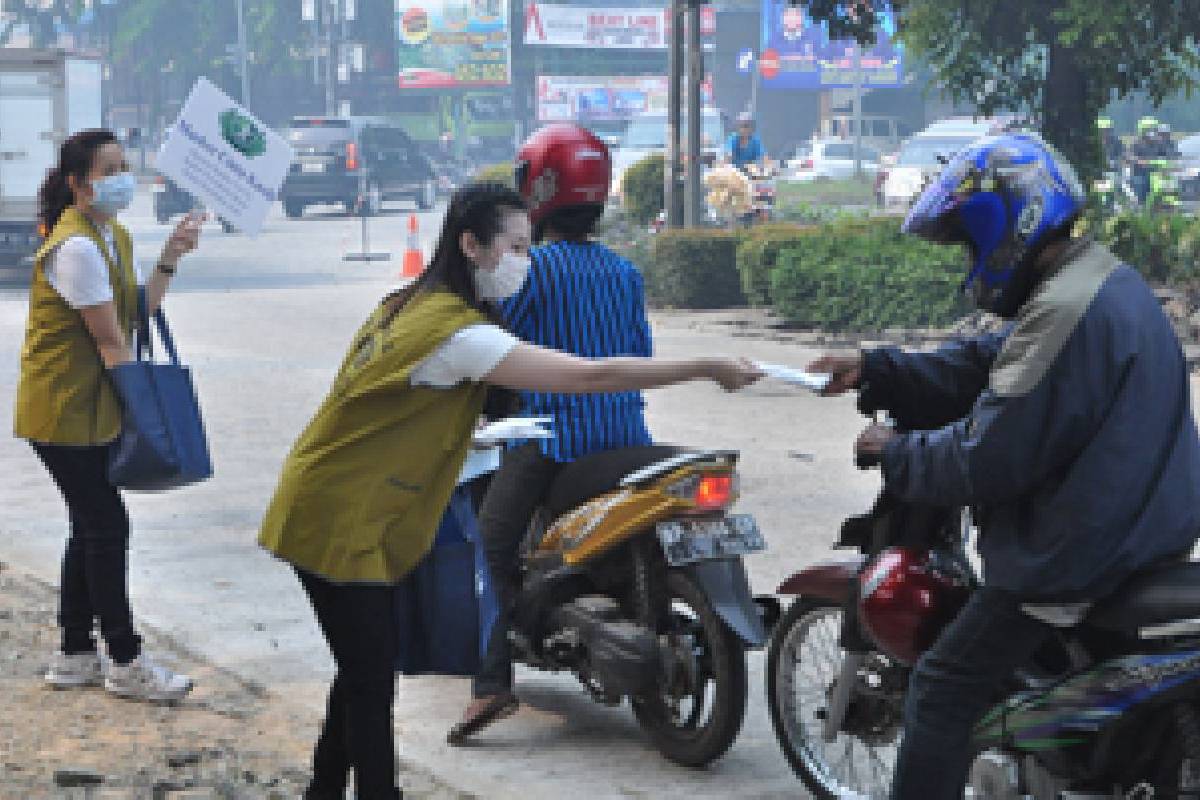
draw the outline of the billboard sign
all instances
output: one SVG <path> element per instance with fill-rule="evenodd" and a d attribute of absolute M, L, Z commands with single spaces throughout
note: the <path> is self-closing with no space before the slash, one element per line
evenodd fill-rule
<path fill-rule="evenodd" d="M 649 7 L 637 8 L 615 8 L 557 5 L 532 1 L 526 5 L 524 40 L 525 45 L 609 49 L 663 49 L 667 47 L 670 28 L 670 18 L 666 9 Z M 701 35 L 711 37 L 715 31 L 715 13 L 710 5 L 701 8 Z"/>
<path fill-rule="evenodd" d="M 764 79 L 762 86 L 768 89 L 814 89 L 853 88 L 859 79 L 864 89 L 895 88 L 905 85 L 902 47 L 896 39 L 895 13 L 889 10 L 880 13 L 881 24 L 876 44 L 862 49 L 856 66 L 857 43 L 852 40 L 830 40 L 827 23 L 814 21 L 803 7 L 789 4 L 788 0 L 762 0 L 761 60 L 760 71 Z"/>
<path fill-rule="evenodd" d="M 438 88 L 506 85 L 510 83 L 510 38 L 508 0 L 396 0 L 396 31 L 398 42 L 399 87 L 404 88 Z"/>
<path fill-rule="evenodd" d="M 665 113 L 668 105 L 668 80 L 666 76 L 617 76 L 595 77 L 563 76 L 537 76 L 537 110 L 539 122 L 577 122 L 583 124 L 595 122 L 623 122 L 645 113 Z M 706 78 L 701 88 L 703 101 L 707 105 L 712 102 L 711 78 Z"/>

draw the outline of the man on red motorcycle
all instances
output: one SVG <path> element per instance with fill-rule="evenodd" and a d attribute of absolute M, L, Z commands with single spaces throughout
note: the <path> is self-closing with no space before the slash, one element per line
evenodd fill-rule
<path fill-rule="evenodd" d="M 1179 343 L 1154 294 L 1136 272 L 1094 241 L 1070 235 L 1086 199 L 1073 168 L 1035 134 L 1008 134 L 980 141 L 956 157 L 914 205 L 903 230 L 933 242 L 964 245 L 972 264 L 965 285 L 978 305 L 1011 321 L 1003 331 L 918 354 L 887 347 L 850 357 L 825 356 L 810 367 L 833 375 L 827 394 L 858 390 L 863 411 L 889 410 L 904 432 L 873 425 L 855 443 L 856 454 L 880 460 L 887 490 L 905 502 L 970 506 L 979 527 L 984 585 L 912 670 L 892 791 L 896 800 L 961 800 L 971 756 L 971 731 L 1005 680 L 1051 636 L 1056 625 L 1076 625 L 1091 606 L 1136 572 L 1163 560 L 1187 556 L 1200 535 L 1200 441 L 1192 415 L 1188 371 Z"/>
<path fill-rule="evenodd" d="M 604 143 L 592 133 L 574 124 L 554 124 L 534 132 L 517 153 L 516 186 L 529 205 L 534 242 L 530 275 L 520 290 L 502 303 L 499 310 L 508 329 L 522 340 L 589 358 L 652 355 L 651 333 L 646 317 L 642 277 L 634 265 L 590 237 L 604 210 L 611 181 L 610 153 Z M 641 392 L 581 395 L 522 392 L 520 415 L 550 417 L 554 437 L 534 442 L 516 442 L 507 450 L 479 510 L 480 532 L 501 610 L 473 685 L 473 699 L 447 739 L 455 745 L 517 709 L 508 637 L 511 606 L 520 583 L 519 550 L 532 516 L 561 470 L 571 462 L 595 452 L 650 444 Z"/>

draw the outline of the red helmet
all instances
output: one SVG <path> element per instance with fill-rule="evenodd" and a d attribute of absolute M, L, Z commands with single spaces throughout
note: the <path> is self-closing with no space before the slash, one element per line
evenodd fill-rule
<path fill-rule="evenodd" d="M 931 563 L 928 552 L 901 547 L 884 550 L 859 576 L 859 618 L 867 634 L 884 653 L 906 664 L 913 664 L 935 641 L 943 629 L 960 611 L 970 592 L 966 582 Z"/>
<path fill-rule="evenodd" d="M 611 159 L 607 146 L 591 132 L 575 124 L 557 123 L 540 128 L 525 141 L 518 152 L 516 160 L 516 188 L 529 204 L 531 222 L 536 226 L 555 210 L 583 205 L 603 205 L 607 199 L 611 178 Z"/>

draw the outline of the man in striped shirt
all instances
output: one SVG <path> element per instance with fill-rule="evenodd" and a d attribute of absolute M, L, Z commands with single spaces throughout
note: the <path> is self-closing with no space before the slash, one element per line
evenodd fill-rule
<path fill-rule="evenodd" d="M 552 125 L 535 132 L 518 153 L 517 185 L 530 204 L 535 240 L 543 243 L 531 251 L 532 269 L 522 290 L 502 304 L 502 315 L 511 332 L 525 341 L 586 357 L 650 356 L 652 348 L 641 275 L 631 263 L 590 238 L 607 198 L 611 169 L 608 148 L 593 134 L 575 125 Z M 532 516 L 563 466 L 596 451 L 650 445 L 641 392 L 581 395 L 521 392 L 521 416 L 550 416 L 553 438 L 512 443 L 483 500 L 479 518 L 489 567 L 501 610 L 473 687 L 474 699 L 448 739 L 456 745 L 492 722 L 514 713 L 517 707 L 507 635 L 511 605 L 520 584 L 519 550 Z"/>

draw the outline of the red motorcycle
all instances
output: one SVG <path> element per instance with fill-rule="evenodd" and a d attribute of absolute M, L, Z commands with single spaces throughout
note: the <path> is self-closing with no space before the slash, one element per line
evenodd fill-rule
<path fill-rule="evenodd" d="M 900 501 L 884 490 L 869 513 L 847 519 L 835 546 L 858 551 L 850 556 L 813 565 L 789 577 L 776 591 L 796 598 L 773 630 L 767 661 L 767 696 L 774 730 L 791 766 L 817 800 L 887 800 L 902 730 L 903 708 L 911 666 L 956 615 L 979 582 L 966 551 L 969 517 L 963 509 L 914 505 Z M 1200 798 L 1200 562 L 1169 562 L 1136 575 L 1113 595 L 1095 605 L 1080 626 L 1061 630 L 1058 637 L 1010 680 L 973 733 L 974 760 L 965 797 L 974 800 L 1111 800 L 1115 798 Z"/>

